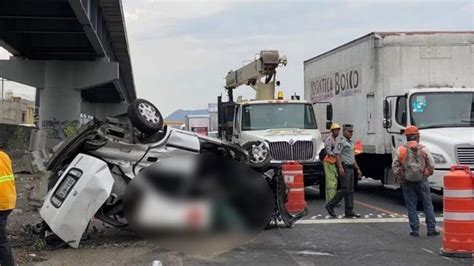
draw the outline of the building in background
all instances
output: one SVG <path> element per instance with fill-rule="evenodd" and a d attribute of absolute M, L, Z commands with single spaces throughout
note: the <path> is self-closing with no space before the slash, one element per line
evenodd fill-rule
<path fill-rule="evenodd" d="M 18 96 L 14 96 L 12 91 L 10 90 L 5 93 L 5 98 L 0 101 L 0 123 L 6 124 L 29 125 L 34 126 L 35 102 L 22 98 Z"/>

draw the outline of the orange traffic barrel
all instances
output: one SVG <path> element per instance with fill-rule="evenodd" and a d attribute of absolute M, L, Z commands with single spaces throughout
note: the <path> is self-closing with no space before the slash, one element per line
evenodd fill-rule
<path fill-rule="evenodd" d="M 450 172 L 444 176 L 443 205 L 444 228 L 443 245 L 440 251 L 441 255 L 455 257 L 471 257 L 474 253 L 474 175 L 467 166 L 453 166 Z"/>
<path fill-rule="evenodd" d="M 285 204 L 286 208 L 290 214 L 297 214 L 301 213 L 305 211 L 306 205 L 304 190 L 303 169 L 302 165 L 298 162 L 290 161 L 291 162 L 284 163 L 282 167 L 282 172 L 287 188 L 288 188 L 287 201 Z"/>

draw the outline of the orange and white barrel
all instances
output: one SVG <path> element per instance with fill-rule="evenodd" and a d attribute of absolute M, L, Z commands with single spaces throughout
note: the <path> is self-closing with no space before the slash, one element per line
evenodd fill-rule
<path fill-rule="evenodd" d="M 292 161 L 283 164 L 282 168 L 282 172 L 287 188 L 288 188 L 287 201 L 285 204 L 286 208 L 290 214 L 297 214 L 302 213 L 305 209 L 307 205 L 305 199 L 304 189 L 303 168 L 301 164 L 297 162 Z"/>
<path fill-rule="evenodd" d="M 444 220 L 444 228 L 443 245 L 440 252 L 442 256 L 465 257 L 471 257 L 474 252 L 474 175 L 467 166 L 453 166 L 450 172 L 444 176 L 443 204 L 444 206 L 443 214 Z"/>

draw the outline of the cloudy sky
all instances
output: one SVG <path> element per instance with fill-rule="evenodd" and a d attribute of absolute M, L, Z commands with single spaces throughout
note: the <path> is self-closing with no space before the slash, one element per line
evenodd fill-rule
<path fill-rule="evenodd" d="M 177 109 L 188 109 L 205 108 L 209 102 L 215 102 L 218 94 L 223 93 L 224 78 L 227 71 L 241 67 L 243 61 L 252 59 L 262 49 L 276 49 L 288 57 L 288 65 L 280 70 L 278 78 L 282 83 L 281 89 L 287 94 L 294 93 L 303 94 L 303 61 L 346 42 L 373 31 L 474 30 L 474 0 L 437 2 L 429 1 L 368 1 L 349 0 L 345 1 L 269 1 L 242 0 L 230 1 L 123 0 L 136 87 L 139 96 L 153 101 L 165 116 Z M 250 99 L 254 94 L 251 88 L 242 88 L 235 93 Z"/>

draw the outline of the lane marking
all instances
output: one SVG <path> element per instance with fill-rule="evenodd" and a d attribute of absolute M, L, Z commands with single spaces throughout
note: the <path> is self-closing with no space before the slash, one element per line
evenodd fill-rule
<path fill-rule="evenodd" d="M 423 248 L 421 249 L 426 252 L 434 255 L 439 255 L 434 252 L 430 250 Z"/>
<path fill-rule="evenodd" d="M 354 199 L 354 203 L 370 208 L 390 214 L 395 215 L 399 217 L 401 216 L 408 221 L 407 217 L 409 217 L 405 214 L 402 214 L 381 208 L 374 206 L 370 204 L 355 200 Z M 439 231 L 444 232 L 444 230 L 442 227 L 438 226 L 434 227 Z M 421 225 L 426 226 L 426 224 L 424 223 L 420 223 Z M 438 221 L 437 218 L 436 221 Z"/>
<path fill-rule="evenodd" d="M 371 209 L 387 213 L 387 214 L 392 215 L 399 217 L 402 216 L 404 220 L 404 221 L 408 222 L 408 219 L 406 214 L 402 214 L 395 212 L 382 208 L 363 202 L 356 200 L 353 202 L 359 205 L 364 206 Z M 442 232 L 444 232 L 444 230 L 442 227 L 438 226 L 436 226 L 436 229 Z M 310 187 L 308 188 L 314 191 L 319 191 L 319 190 L 312 187 Z M 421 225 L 426 226 L 426 224 L 424 223 L 420 223 Z M 377 218 L 377 220 L 380 220 L 385 218 Z M 362 219 L 365 221 L 370 220 L 368 219 Z M 329 216 L 328 215 L 326 219 L 328 219 Z M 438 221 L 438 218 L 436 218 L 436 221 Z M 391 218 L 389 219 L 393 219 L 395 218 Z"/>
<path fill-rule="evenodd" d="M 307 250 L 302 250 L 304 251 L 291 252 L 287 252 L 291 254 L 301 255 L 305 255 L 322 256 L 336 256 L 333 254 L 322 252 L 313 251 Z"/>
<path fill-rule="evenodd" d="M 366 203 L 356 200 L 354 200 L 354 204 L 355 203 L 359 205 L 379 211 L 398 216 L 402 215 L 401 214 L 382 208 Z"/>
<path fill-rule="evenodd" d="M 347 219 L 334 219 L 316 220 L 312 220 L 308 219 L 300 220 L 295 223 L 295 225 L 303 225 L 324 224 L 348 224 L 355 223 L 353 224 L 374 223 L 406 223 L 408 222 L 408 218 L 378 218 L 358 219 L 354 219 L 351 218 Z M 439 217 L 435 217 L 437 222 L 442 222 L 443 218 Z"/>

